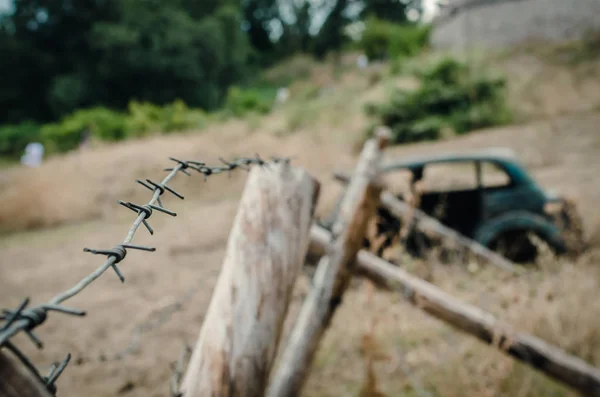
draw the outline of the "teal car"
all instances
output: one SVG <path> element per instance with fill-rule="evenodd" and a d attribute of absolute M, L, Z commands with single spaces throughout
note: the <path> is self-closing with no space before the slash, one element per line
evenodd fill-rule
<path fill-rule="evenodd" d="M 401 200 L 405 200 L 406 186 L 420 187 L 416 207 L 445 225 L 516 262 L 528 262 L 534 260 L 538 250 L 530 236 L 535 235 L 559 255 L 578 250 L 583 246 L 582 225 L 574 204 L 569 200 L 543 189 L 528 173 L 511 150 L 501 148 L 476 152 L 435 155 L 384 163 L 381 169 L 381 175 L 387 186 Z M 378 232 L 389 236 L 387 243 L 381 246 L 379 253 L 393 242 L 393 236 L 400 232 L 403 222 L 381 206 L 378 210 Z M 404 241 L 409 252 L 419 256 L 432 246 L 433 242 L 423 234 L 413 229 Z M 330 228 L 339 208 L 339 203 L 320 225 Z"/>

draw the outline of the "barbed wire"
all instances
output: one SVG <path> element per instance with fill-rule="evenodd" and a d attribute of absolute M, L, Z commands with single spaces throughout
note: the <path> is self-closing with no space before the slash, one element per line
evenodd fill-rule
<path fill-rule="evenodd" d="M 101 276 L 111 267 L 123 284 L 126 279 L 117 265 L 125 259 L 129 249 L 150 252 L 154 252 L 156 248 L 131 244 L 138 228 L 143 224 L 151 235 L 155 233 L 148 221 L 155 211 L 175 217 L 176 213 L 166 208 L 163 204 L 161 198 L 167 192 L 180 199 L 185 199 L 182 195 L 167 185 L 179 172 L 191 176 L 190 169 L 203 174 L 205 182 L 208 177 L 226 172 L 229 174 L 239 168 L 249 170 L 250 165 L 265 166 L 269 163 L 256 154 L 254 158 L 241 158 L 231 162 L 219 159 L 224 164 L 220 166 L 210 166 L 202 162 L 180 160 L 172 157 L 168 158 L 177 164 L 174 167 L 163 169 L 170 172 L 159 184 L 147 178 L 144 182 L 139 179 L 135 181 L 154 193 L 147 204 L 141 205 L 118 200 L 119 204 L 136 213 L 137 216 L 122 243 L 110 249 L 96 249 L 84 248 L 84 252 L 107 257 L 103 264 L 71 288 L 62 292 L 43 304 L 28 308 L 30 299 L 26 297 L 16 309 L 4 309 L 0 318 L 3 322 L 0 328 L 0 349 L 5 348 L 9 351 L 27 367 L 43 382 L 50 393 L 56 394 L 55 383 L 67 366 L 71 358 L 69 353 L 62 362 L 53 364 L 47 376 L 42 376 L 31 362 L 9 339 L 20 333 L 25 333 L 38 349 L 43 348 L 43 344 L 33 331 L 46 321 L 48 315 L 51 311 L 74 316 L 86 316 L 86 311 L 62 306 L 64 302 L 77 295 Z M 169 314 L 180 308 L 185 299 L 190 299 L 195 291 L 191 288 L 177 303 L 167 306 L 169 310 L 162 312 Z M 117 355 L 119 358 L 138 346 L 139 336 L 145 329 L 141 326 L 134 335 L 131 345 L 123 352 Z M 289 162 L 290 158 L 271 157 L 272 162 Z M 167 321 L 163 319 L 159 324 Z"/>

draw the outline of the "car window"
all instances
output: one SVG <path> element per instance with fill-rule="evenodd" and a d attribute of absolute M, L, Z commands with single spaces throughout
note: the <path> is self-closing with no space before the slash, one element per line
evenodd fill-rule
<path fill-rule="evenodd" d="M 422 184 L 423 193 L 432 192 L 439 192 L 461 190 L 469 190 L 478 188 L 475 162 L 471 161 L 459 162 L 433 163 L 425 166 Z"/>
<path fill-rule="evenodd" d="M 410 188 L 411 172 L 406 169 L 396 169 L 383 173 L 381 177 L 387 189 L 396 195 L 400 195 L 406 193 Z"/>
<path fill-rule="evenodd" d="M 481 167 L 482 187 L 487 188 L 504 187 L 510 185 L 511 181 L 509 176 L 504 169 L 494 162 L 488 161 L 481 162 Z"/>

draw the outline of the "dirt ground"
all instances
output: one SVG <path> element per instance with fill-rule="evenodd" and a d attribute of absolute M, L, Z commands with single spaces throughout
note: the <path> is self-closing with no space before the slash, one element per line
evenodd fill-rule
<path fill-rule="evenodd" d="M 200 177 L 179 177 L 172 185 L 187 197 L 183 202 L 169 196 L 164 204 L 179 214 L 177 218 L 153 215 L 154 237 L 141 227 L 133 242 L 157 247 L 156 253 L 131 252 L 120 267 L 127 280 L 122 285 L 111 270 L 67 305 L 87 310 L 87 318 L 75 318 L 53 313 L 37 333 L 46 346 L 39 352 L 22 335 L 14 340 L 43 369 L 70 352 L 74 359 L 58 382 L 59 396 L 167 396 L 172 363 L 178 358 L 184 342 L 195 343 L 217 277 L 229 231 L 245 177 L 243 170 L 231 176 L 219 175 L 204 183 Z M 40 303 L 77 282 L 103 261 L 83 251 L 83 247 L 109 248 L 123 240 L 133 218 L 130 212 L 116 205 L 116 198 L 138 202 L 148 198 L 147 192 L 133 182 L 136 177 L 160 178 L 169 155 L 217 162 L 220 155 L 229 158 L 258 152 L 263 156 L 294 156 L 293 163 L 305 168 L 324 183 L 318 213 L 324 214 L 340 191 L 331 180 L 331 170 L 353 166 L 350 143 L 301 134 L 280 138 L 264 134 L 251 134 L 230 124 L 210 133 L 157 138 L 98 149 L 51 160 L 39 170 L 7 171 L 0 174 L 4 211 L 40 211 L 39 223 L 53 213 L 56 219 L 84 214 L 93 220 L 3 236 L 0 241 L 0 301 L 4 307 L 15 307 L 25 295 Z M 348 294 L 322 344 L 304 396 L 357 396 L 363 384 L 365 368 L 359 349 L 364 332 L 369 327 L 388 359 L 375 364 L 380 390 L 388 396 L 512 396 L 573 395 L 538 374 L 421 313 L 394 295 L 378 291 L 368 303 L 365 285 L 358 282 Z M 465 266 L 434 266 L 434 282 L 450 293 L 502 316 L 518 329 L 533 333 L 595 364 L 600 366 L 600 302 L 597 298 L 600 285 L 599 254 L 593 250 L 573 264 L 549 259 L 517 281 L 503 282 L 502 273 L 486 267 L 470 273 Z M 543 186 L 576 199 L 584 216 L 587 235 L 593 234 L 599 218 L 600 186 L 596 175 L 600 167 L 600 113 L 581 114 L 482 132 L 444 142 L 413 145 L 389 149 L 387 157 L 497 146 L 511 146 Z M 158 319 L 165 322 L 141 335 L 139 350 L 116 361 L 113 356 L 129 346 L 135 327 Z M 160 317 L 160 309 L 167 309 L 191 288 L 194 293 L 171 317 Z M 298 283 L 292 315 L 300 303 L 309 281 L 305 275 Z M 17 176 L 22 186 L 10 187 Z"/>

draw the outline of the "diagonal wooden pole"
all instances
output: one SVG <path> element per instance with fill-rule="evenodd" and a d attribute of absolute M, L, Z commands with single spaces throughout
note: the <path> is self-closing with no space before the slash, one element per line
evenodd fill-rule
<path fill-rule="evenodd" d="M 330 323 L 354 272 L 355 256 L 362 247 L 368 220 L 373 215 L 378 203 L 379 191 L 374 182 L 377 176 L 382 152 L 389 140 L 389 133 L 387 129 L 378 131 L 376 137 L 366 142 L 357 165 L 355 174 L 351 181 L 341 205 L 340 213 L 333 227 L 334 241 L 318 265 L 312 288 L 305 300 L 279 361 L 267 390 L 267 397 L 286 397 L 299 396 L 322 337 Z"/>

